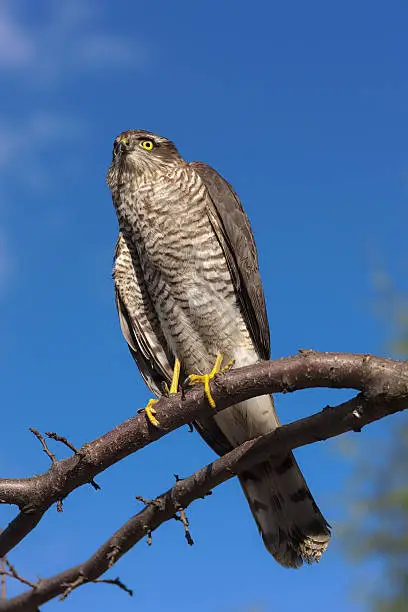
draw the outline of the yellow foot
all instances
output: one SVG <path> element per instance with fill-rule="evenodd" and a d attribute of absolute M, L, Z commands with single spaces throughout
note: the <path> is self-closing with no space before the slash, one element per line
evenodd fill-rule
<path fill-rule="evenodd" d="M 156 399 L 150 399 L 144 410 L 148 419 L 153 426 L 157 427 L 161 424 L 155 416 L 156 411 L 152 406 L 159 401 Z M 176 358 L 173 373 L 172 380 L 169 392 L 171 394 L 178 393 L 178 388 L 180 372 L 180 360 Z"/>
<path fill-rule="evenodd" d="M 229 363 L 226 367 L 221 370 L 221 365 L 223 357 L 221 354 L 218 354 L 215 362 L 214 366 L 209 374 L 201 375 L 193 374 L 189 376 L 187 380 L 189 384 L 199 384 L 199 383 L 204 385 L 204 392 L 207 398 L 209 404 L 212 408 L 216 408 L 216 404 L 211 394 L 209 383 L 212 378 L 217 374 L 222 371 L 231 367 L 233 363 L 233 361 Z"/>
<path fill-rule="evenodd" d="M 221 370 L 221 372 L 226 372 L 230 369 L 231 369 L 234 364 L 235 364 L 235 358 L 232 358 Z"/>
<path fill-rule="evenodd" d="M 159 422 L 155 417 L 156 411 L 153 407 L 154 404 L 158 402 L 158 400 L 156 399 L 150 399 L 144 410 L 148 419 L 152 425 L 158 427 L 160 423 Z"/>

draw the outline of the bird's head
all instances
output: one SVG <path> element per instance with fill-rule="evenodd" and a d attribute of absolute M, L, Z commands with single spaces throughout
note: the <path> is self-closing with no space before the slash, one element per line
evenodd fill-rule
<path fill-rule="evenodd" d="M 115 139 L 113 146 L 113 157 L 111 165 L 108 171 L 107 182 L 111 189 L 117 185 L 118 181 L 122 182 L 147 175 L 152 175 L 159 171 L 163 171 L 167 167 L 178 163 L 182 159 L 175 146 L 170 140 L 156 134 L 142 130 L 131 130 L 120 133 Z"/>

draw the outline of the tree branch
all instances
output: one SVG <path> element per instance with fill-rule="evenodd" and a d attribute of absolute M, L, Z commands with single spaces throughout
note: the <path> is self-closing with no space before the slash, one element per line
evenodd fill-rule
<path fill-rule="evenodd" d="M 71 457 L 56 462 L 46 473 L 23 479 L 0 479 L 0 503 L 17 504 L 21 512 L 0 535 L 0 557 L 4 556 L 34 528 L 51 505 L 63 499 L 77 487 L 90 483 L 96 475 L 127 456 L 175 429 L 201 416 L 215 413 L 207 404 L 201 388 L 190 389 L 184 398 L 181 393 L 167 398 L 163 396 L 155 406 L 161 428 L 152 427 L 143 413 L 133 417 L 94 441 L 86 444 Z M 408 363 L 389 359 L 345 353 L 319 353 L 312 351 L 302 351 L 298 355 L 234 370 L 218 375 L 211 385 L 211 391 L 217 405 L 216 412 L 248 398 L 268 393 L 288 392 L 311 387 L 352 388 L 364 393 L 359 401 L 382 402 L 389 411 L 379 417 L 406 408 L 408 401 Z M 321 431 L 315 430 L 315 439 L 321 439 Z M 359 421 L 354 420 L 354 427 L 359 427 Z"/>
<path fill-rule="evenodd" d="M 280 427 L 271 433 L 246 442 L 186 479 L 178 479 L 173 487 L 153 501 L 147 501 L 144 509 L 133 517 L 118 530 L 85 562 L 50 578 L 41 580 L 34 588 L 5 602 L 0 603 L 0 612 L 33 612 L 40 605 L 86 582 L 93 582 L 116 563 L 129 549 L 164 522 L 172 519 L 176 513 L 185 508 L 194 500 L 205 496 L 215 487 L 265 459 L 278 459 L 289 450 L 339 435 L 349 431 L 359 430 L 364 426 L 386 416 L 408 407 L 407 386 L 405 381 L 405 395 L 402 399 L 383 391 L 371 397 L 361 393 L 352 399 L 335 407 L 326 407 L 321 412 Z"/>

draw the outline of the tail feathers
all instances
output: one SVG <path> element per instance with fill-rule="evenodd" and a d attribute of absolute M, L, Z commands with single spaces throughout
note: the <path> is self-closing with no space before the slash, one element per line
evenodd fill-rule
<path fill-rule="evenodd" d="M 240 475 L 240 481 L 261 534 L 265 545 L 268 550 L 281 565 L 291 568 L 299 568 L 304 562 L 309 563 L 318 562 L 329 544 L 330 536 L 330 529 L 314 500 L 292 453 L 288 453 L 279 464 L 267 462 L 258 465 Z"/>
<path fill-rule="evenodd" d="M 327 547 L 330 539 L 330 529 L 313 498 L 292 453 L 287 453 L 277 462 L 272 460 L 263 462 L 240 474 L 239 478 L 266 547 L 281 565 L 293 568 L 300 567 L 303 562 L 310 563 L 319 561 Z M 200 424 L 199 431 L 211 446 L 221 454 L 228 452 L 229 446 L 236 447 L 245 441 L 273 430 L 280 425 L 275 411 L 272 396 L 264 395 L 235 405 L 220 412 L 211 420 Z"/>

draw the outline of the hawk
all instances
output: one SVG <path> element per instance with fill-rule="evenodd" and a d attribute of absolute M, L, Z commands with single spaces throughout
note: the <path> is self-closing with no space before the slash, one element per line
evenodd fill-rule
<path fill-rule="evenodd" d="M 270 359 L 269 328 L 254 239 L 248 219 L 232 186 L 213 169 L 204 163 L 185 161 L 170 140 L 143 130 L 130 130 L 120 134 L 114 141 L 113 158 L 107 177 L 119 223 L 119 237 L 116 245 L 113 278 L 120 325 L 132 355 L 148 387 L 157 398 L 165 388 L 177 393 L 179 376 L 190 376 L 190 382 L 203 382 L 209 402 L 214 403 L 207 382 L 224 366 L 233 360 L 238 367 Z M 329 544 L 330 530 L 311 494 L 292 453 L 288 453 L 273 463 L 266 461 L 239 475 L 239 480 L 267 549 L 281 565 L 294 568 L 318 560 Z M 249 439 L 274 430 L 279 424 L 272 397 L 266 395 L 242 402 L 195 423 L 196 429 L 215 452 L 222 455 Z M 145 409 L 152 424 L 157 424 L 152 399 Z"/>

